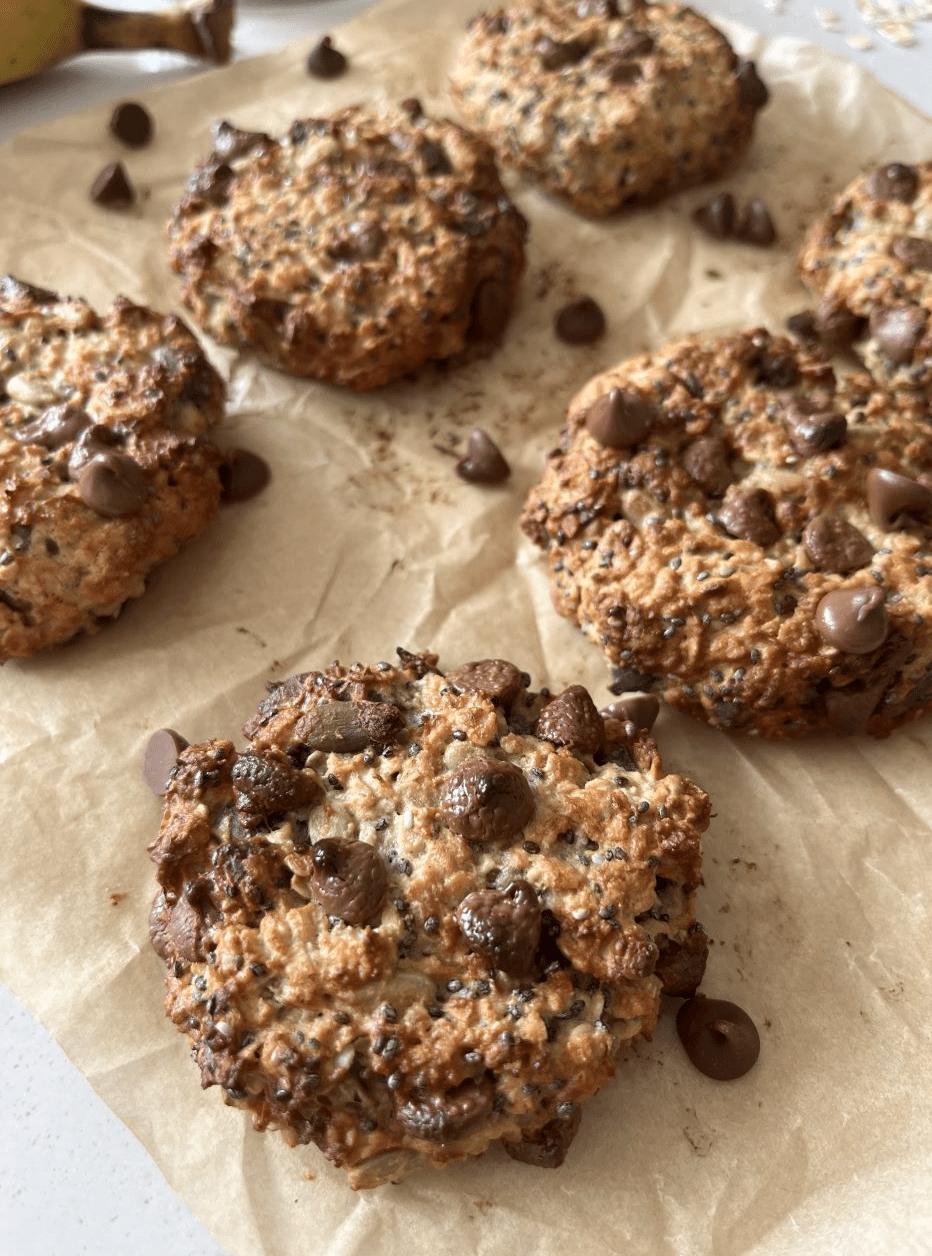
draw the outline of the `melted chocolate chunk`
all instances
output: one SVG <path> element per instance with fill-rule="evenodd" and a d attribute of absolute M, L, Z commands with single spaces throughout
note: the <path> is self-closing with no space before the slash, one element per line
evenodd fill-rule
<path fill-rule="evenodd" d="M 77 474 L 78 490 L 82 500 L 90 509 L 105 517 L 121 517 L 133 514 L 140 510 L 146 501 L 149 487 L 147 479 L 141 467 L 131 458 L 114 452 L 96 453 L 81 466 Z"/>
<path fill-rule="evenodd" d="M 565 1103 L 560 1105 L 557 1116 L 539 1129 L 523 1133 L 521 1140 L 502 1140 L 504 1149 L 513 1160 L 540 1168 L 558 1168 L 563 1164 L 570 1146 L 577 1133 L 581 1119 L 581 1106 L 574 1103 Z"/>
<path fill-rule="evenodd" d="M 478 692 L 500 702 L 505 709 L 509 708 L 524 688 L 524 677 L 517 667 L 511 663 L 500 659 L 489 659 L 468 663 L 448 675 L 448 680 L 458 688 L 470 692 Z"/>
<path fill-rule="evenodd" d="M 238 757 L 232 769 L 234 803 L 241 822 L 246 829 L 255 829 L 269 816 L 305 806 L 317 800 L 320 795 L 320 787 L 315 777 L 298 770 L 289 761 L 261 751 L 246 751 Z"/>
<path fill-rule="evenodd" d="M 761 198 L 752 198 L 744 207 L 735 227 L 735 235 L 738 240 L 761 247 L 768 247 L 777 240 L 777 232 L 767 206 Z"/>
<path fill-rule="evenodd" d="M 636 391 L 616 387 L 592 403 L 586 412 L 586 427 L 595 440 L 605 447 L 614 449 L 629 448 L 639 443 L 650 431 L 654 416 L 653 406 Z"/>
<path fill-rule="evenodd" d="M 451 774 L 443 790 L 441 806 L 445 820 L 451 828 L 469 841 L 484 843 L 509 841 L 528 824 L 534 812 L 534 798 L 526 779 L 519 768 L 507 762 L 480 757 L 469 760 Z"/>
<path fill-rule="evenodd" d="M 910 364 L 915 349 L 924 331 L 929 318 L 928 311 L 917 305 L 905 305 L 886 310 L 876 309 L 872 311 L 869 321 L 870 331 L 889 360 L 896 365 Z"/>
<path fill-rule="evenodd" d="M 759 1059 L 760 1041 L 756 1026 L 745 1011 L 731 1002 L 696 995 L 681 1006 L 677 1015 L 676 1025 L 678 1034 L 688 1057 L 698 1070 L 714 1080 L 733 1080 L 746 1074 Z"/>
<path fill-rule="evenodd" d="M 70 404 L 62 404 L 51 407 L 38 417 L 27 423 L 23 424 L 13 432 L 17 440 L 24 444 L 36 444 L 48 449 L 56 449 L 77 438 L 90 423 L 90 419 L 86 412 L 78 406 Z"/>
<path fill-rule="evenodd" d="M 176 763 L 180 754 L 189 744 L 187 740 L 172 729 L 161 729 L 151 735 L 144 754 L 142 773 L 145 783 L 155 795 L 160 796 L 166 794 L 170 781 L 170 774 Z"/>
<path fill-rule="evenodd" d="M 904 236 L 896 239 L 891 247 L 891 251 L 895 257 L 911 270 L 926 271 L 932 271 L 932 239 L 910 236 Z"/>
<path fill-rule="evenodd" d="M 271 137 L 266 133 L 245 131 L 237 128 L 225 120 L 220 120 L 213 126 L 213 156 L 216 161 L 223 162 L 233 160 L 260 147 L 266 147 L 272 143 Z"/>
<path fill-rule="evenodd" d="M 845 415 L 839 412 L 807 413 L 792 401 L 787 407 L 785 413 L 791 442 L 798 454 L 805 457 L 826 452 L 842 443 L 847 434 L 847 420 Z"/>
<path fill-rule="evenodd" d="M 648 694 L 630 694 L 609 705 L 600 712 L 603 719 L 612 719 L 625 723 L 632 723 L 637 731 L 650 731 L 658 717 L 660 704 L 656 696 Z"/>
<path fill-rule="evenodd" d="M 730 462 L 730 452 L 723 439 L 717 436 L 704 436 L 691 443 L 683 450 L 682 457 L 683 466 L 693 481 L 707 493 L 717 495 L 725 492 L 733 478 Z"/>
<path fill-rule="evenodd" d="M 732 484 L 727 491 L 718 515 L 718 521 L 729 535 L 750 541 L 762 547 L 772 544 L 780 537 L 780 530 L 776 522 L 773 500 L 769 492 L 761 488 L 743 491 Z"/>
<path fill-rule="evenodd" d="M 866 326 L 866 319 L 851 312 L 841 298 L 827 295 L 820 299 L 815 312 L 815 324 L 817 334 L 826 350 L 831 353 L 844 351 L 864 333 Z"/>
<path fill-rule="evenodd" d="M 315 77 L 322 79 L 332 79 L 342 76 L 348 68 L 348 58 L 334 46 L 330 36 L 324 36 L 312 50 L 307 59 L 306 66 L 308 73 Z"/>
<path fill-rule="evenodd" d="M 661 938 L 655 970 L 655 975 L 661 980 L 663 994 L 683 998 L 693 997 L 703 978 L 707 962 L 709 944 L 707 936 L 698 921 L 690 930 L 682 942 Z"/>
<path fill-rule="evenodd" d="M 215 205 L 220 205 L 226 200 L 230 185 L 235 176 L 233 169 L 228 164 L 211 162 L 195 171 L 186 185 L 189 192 Z"/>
<path fill-rule="evenodd" d="M 873 547 L 858 529 L 843 519 L 830 515 L 818 515 L 807 524 L 802 537 L 803 547 L 817 569 L 827 573 L 846 574 L 851 571 L 867 566 L 873 558 Z"/>
<path fill-rule="evenodd" d="M 122 164 L 118 161 L 109 164 L 102 169 L 91 186 L 90 197 L 95 203 L 108 208 L 127 208 L 135 204 L 136 194 Z"/>
<path fill-rule="evenodd" d="M 146 108 L 135 102 L 123 102 L 114 109 L 109 122 L 109 130 L 114 137 L 131 148 L 142 148 L 151 142 L 154 128 L 151 115 Z"/>
<path fill-rule="evenodd" d="M 904 515 L 927 516 L 932 510 L 932 490 L 915 480 L 894 471 L 875 467 L 870 469 L 867 476 L 867 498 L 869 515 L 873 522 L 886 531 L 905 523 Z"/>
<path fill-rule="evenodd" d="M 847 654 L 868 654 L 879 648 L 887 638 L 889 627 L 883 591 L 875 586 L 833 590 L 820 600 L 816 610 L 816 625 L 824 641 Z"/>
<path fill-rule="evenodd" d="M 869 194 L 879 200 L 893 199 L 908 203 L 913 199 L 918 187 L 918 175 L 915 168 L 901 163 L 893 163 L 874 169 L 865 181 L 865 187 Z"/>
<path fill-rule="evenodd" d="M 455 1141 L 468 1133 L 471 1126 L 491 1112 L 495 1096 L 493 1083 L 489 1077 L 476 1080 L 468 1080 L 446 1095 L 435 1095 L 419 1100 L 411 1100 L 400 1106 L 395 1118 L 407 1133 L 414 1137 L 441 1144 Z"/>
<path fill-rule="evenodd" d="M 402 713 L 394 704 L 368 701 L 350 702 L 330 701 L 317 705 L 299 719 L 294 730 L 295 739 L 310 751 L 356 753 L 371 745 L 384 746 L 396 740 L 396 734 L 402 723 Z"/>
<path fill-rule="evenodd" d="M 236 448 L 229 452 L 220 467 L 220 477 L 224 501 L 237 503 L 248 500 L 256 496 L 268 485 L 271 475 L 269 466 L 260 456 L 243 449 Z"/>
<path fill-rule="evenodd" d="M 479 952 L 490 965 L 516 977 L 526 976 L 531 972 L 541 932 L 541 911 L 534 888 L 524 880 L 511 882 L 505 891 L 489 890 L 472 892 L 463 899 L 456 910 L 455 920 L 471 948 Z"/>
<path fill-rule="evenodd" d="M 770 96 L 768 88 L 758 74 L 755 63 L 749 60 L 743 60 L 738 62 L 734 75 L 738 88 L 738 100 L 743 109 L 756 111 L 762 108 L 768 103 Z"/>
<path fill-rule="evenodd" d="M 454 469 L 460 477 L 472 483 L 485 484 L 499 484 L 510 476 L 510 466 L 491 437 L 482 428 L 474 428 L 470 431 L 467 441 L 467 454 L 457 461 Z"/>
<path fill-rule="evenodd" d="M 708 203 L 698 206 L 692 213 L 692 219 L 701 229 L 716 239 L 725 239 L 733 234 L 736 220 L 736 208 L 734 198 L 730 192 L 716 194 Z"/>
<path fill-rule="evenodd" d="M 605 316 L 600 306 L 591 298 L 587 296 L 576 300 L 563 307 L 556 316 L 554 326 L 557 337 L 564 342 L 573 345 L 586 345 L 594 343 L 604 334 L 606 326 Z"/>
<path fill-rule="evenodd" d="M 375 922 L 385 905 L 388 880 L 384 862 L 378 851 L 365 842 L 356 840 L 343 843 L 332 839 L 325 839 L 314 844 L 311 851 L 313 865 L 312 884 L 316 898 L 328 916 L 337 916 L 346 924 L 356 926 Z"/>
<path fill-rule="evenodd" d="M 539 716 L 536 729 L 536 735 L 558 747 L 563 746 L 579 752 L 591 754 L 600 748 L 604 740 L 604 722 L 589 693 L 582 685 L 572 685 L 550 701 Z"/>
<path fill-rule="evenodd" d="M 577 39 L 561 42 L 556 41 L 546 36 L 539 39 L 536 49 L 540 56 L 542 69 L 550 71 L 558 70 L 570 65 L 576 64 L 584 58 L 588 51 L 588 45 L 585 41 Z"/>

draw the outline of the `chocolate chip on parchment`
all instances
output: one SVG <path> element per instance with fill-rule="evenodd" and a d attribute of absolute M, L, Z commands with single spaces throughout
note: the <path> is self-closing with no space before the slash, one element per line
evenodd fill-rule
<path fill-rule="evenodd" d="M 889 626 L 883 591 L 876 586 L 833 590 L 822 597 L 816 609 L 816 625 L 820 634 L 828 644 L 846 653 L 867 654 L 879 648 L 887 638 Z"/>
<path fill-rule="evenodd" d="M 911 270 L 926 271 L 932 271 L 932 239 L 912 236 L 897 237 L 890 248 L 893 255 Z"/>
<path fill-rule="evenodd" d="M 189 744 L 185 738 L 171 729 L 160 729 L 153 733 L 148 742 L 144 754 L 142 772 L 145 783 L 156 796 L 165 795 L 170 782 L 170 774 L 176 763 L 179 755 Z"/>
<path fill-rule="evenodd" d="M 487 659 L 468 663 L 448 674 L 448 681 L 458 688 L 470 692 L 478 692 L 498 701 L 506 708 L 510 707 L 524 687 L 524 678 L 520 670 L 512 663 L 499 659 Z"/>
<path fill-rule="evenodd" d="M 774 543 L 780 535 L 775 516 L 773 498 L 767 490 L 761 488 L 744 491 L 732 484 L 728 489 L 718 515 L 718 521 L 729 535 L 750 541 L 763 547 Z"/>
<path fill-rule="evenodd" d="M 285 759 L 261 751 L 248 751 L 238 756 L 232 770 L 234 804 L 243 826 L 248 829 L 255 829 L 269 816 L 307 805 L 320 797 L 320 787 L 315 777 L 299 770 Z"/>
<path fill-rule="evenodd" d="M 774 243 L 777 238 L 777 232 L 766 203 L 760 198 L 752 198 L 743 208 L 735 226 L 735 235 L 738 240 L 761 247 L 767 247 Z"/>
<path fill-rule="evenodd" d="M 444 817 L 451 828 L 469 841 L 483 843 L 508 841 L 528 824 L 534 812 L 534 798 L 525 776 L 517 766 L 507 762 L 477 756 L 467 761 L 451 774 L 443 790 L 441 804 Z"/>
<path fill-rule="evenodd" d="M 100 172 L 91 186 L 90 197 L 95 203 L 107 208 L 127 208 L 135 204 L 136 194 L 120 161 L 107 164 Z"/>
<path fill-rule="evenodd" d="M 707 493 L 714 495 L 723 493 L 734 478 L 730 464 L 730 455 L 728 447 L 721 437 L 711 435 L 702 437 L 687 445 L 681 455 L 683 465 L 692 480 Z"/>
<path fill-rule="evenodd" d="M 95 454 L 80 467 L 76 475 L 78 491 L 83 502 L 96 513 L 106 517 L 123 517 L 137 512 L 143 505 L 148 494 L 149 486 L 145 474 L 139 464 L 125 455 L 113 452 Z"/>
<path fill-rule="evenodd" d="M 467 451 L 465 456 L 457 460 L 454 469 L 459 476 L 471 483 L 486 484 L 499 484 L 510 476 L 510 467 L 497 445 L 483 428 L 471 428 L 467 441 Z"/>
<path fill-rule="evenodd" d="M 932 509 L 932 490 L 916 480 L 888 469 L 872 467 L 867 474 L 867 499 L 869 516 L 874 523 L 886 530 L 896 527 L 904 515 L 914 515 L 927 516 Z"/>
<path fill-rule="evenodd" d="M 355 840 L 343 842 L 332 839 L 324 839 L 311 846 L 311 857 L 313 868 L 311 883 L 316 898 L 328 916 L 337 916 L 347 925 L 363 925 L 374 922 L 385 905 L 388 881 L 385 863 L 378 851 L 366 842 Z"/>
<path fill-rule="evenodd" d="M 733 1080 L 746 1074 L 758 1060 L 760 1052 L 760 1038 L 752 1019 L 743 1009 L 730 1002 L 696 995 L 681 1006 L 677 1014 L 676 1027 L 687 1056 L 699 1071 L 714 1080 Z"/>
<path fill-rule="evenodd" d="M 228 452 L 219 469 L 223 499 L 228 502 L 239 503 L 250 499 L 259 494 L 269 484 L 271 473 L 268 464 L 259 456 L 245 449 L 235 448 Z"/>
<path fill-rule="evenodd" d="M 537 43 L 536 50 L 540 56 L 540 62 L 543 69 L 551 71 L 560 69 L 578 62 L 583 59 L 588 51 L 588 45 L 585 41 L 577 39 L 561 42 L 556 41 L 545 35 Z"/>
<path fill-rule="evenodd" d="M 640 442 L 650 431 L 654 415 L 653 406 L 636 391 L 616 387 L 591 404 L 586 413 L 585 424 L 592 437 L 605 447 L 615 449 L 628 448 Z"/>
<path fill-rule="evenodd" d="M 736 209 L 733 195 L 729 192 L 723 192 L 714 196 L 708 203 L 698 206 L 692 213 L 692 219 L 700 228 L 716 239 L 726 239 L 734 233 Z"/>
<path fill-rule="evenodd" d="M 514 1160 L 540 1168 L 558 1168 L 563 1164 L 570 1146 L 579 1128 L 582 1110 L 579 1104 L 568 1102 L 560 1105 L 559 1115 L 538 1129 L 524 1133 L 520 1140 L 502 1140 L 504 1150 Z"/>
<path fill-rule="evenodd" d="M 581 685 L 572 685 L 553 698 L 542 711 L 537 722 L 536 735 L 558 747 L 562 746 L 584 753 L 594 753 L 604 742 L 604 721 L 587 690 Z"/>
<path fill-rule="evenodd" d="M 560 341 L 573 345 L 586 345 L 594 343 L 604 334 L 606 326 L 604 313 L 596 301 L 590 297 L 584 296 L 566 305 L 557 313 L 554 324 L 555 332 Z"/>
<path fill-rule="evenodd" d="M 802 538 L 803 547 L 818 570 L 828 573 L 845 574 L 868 565 L 873 557 L 873 547 L 858 529 L 836 515 L 816 515 L 806 526 Z"/>
<path fill-rule="evenodd" d="M 313 76 L 322 79 L 332 79 L 342 76 L 348 68 L 348 58 L 333 45 L 332 36 L 324 36 L 311 51 L 306 62 L 307 71 Z"/>
<path fill-rule="evenodd" d="M 504 891 L 488 890 L 471 892 L 460 903 L 455 912 L 456 922 L 467 941 L 490 965 L 516 977 L 525 976 L 531 971 L 541 932 L 541 910 L 535 890 L 526 880 L 515 880 Z"/>
<path fill-rule="evenodd" d="M 634 693 L 627 695 L 612 703 L 600 712 L 603 718 L 613 719 L 625 723 L 632 723 L 637 730 L 650 731 L 658 717 L 660 704 L 658 699 L 655 695 Z"/>
<path fill-rule="evenodd" d="M 122 102 L 116 106 L 111 115 L 109 123 L 109 130 L 114 137 L 131 148 L 142 148 L 151 142 L 154 130 L 152 116 L 145 107 L 136 102 Z"/>
<path fill-rule="evenodd" d="M 891 163 L 874 169 L 865 181 L 865 187 L 869 194 L 879 200 L 897 200 L 908 203 L 914 198 L 918 185 L 918 176 L 914 167 L 900 163 Z"/>
<path fill-rule="evenodd" d="M 887 309 L 875 309 L 871 312 L 869 323 L 871 333 L 886 356 L 895 366 L 909 363 L 929 319 L 928 311 L 917 305 L 904 305 Z"/>

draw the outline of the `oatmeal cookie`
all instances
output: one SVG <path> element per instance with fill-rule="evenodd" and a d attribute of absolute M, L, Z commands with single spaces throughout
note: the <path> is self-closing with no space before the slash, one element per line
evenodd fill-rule
<path fill-rule="evenodd" d="M 404 108 L 377 116 L 352 107 L 327 118 L 298 120 L 280 140 L 219 123 L 214 131 L 214 152 L 194 173 L 169 225 L 171 266 L 183 277 L 182 298 L 202 328 L 217 340 L 255 353 L 262 362 L 292 373 L 359 389 L 375 388 L 433 361 L 455 358 L 468 347 L 493 346 L 502 336 L 516 297 L 527 225 L 502 188 L 490 146 L 453 123 L 427 119 L 413 100 Z"/>
<path fill-rule="evenodd" d="M 526 504 L 522 524 L 529 537 L 547 550 L 554 605 L 602 649 L 615 668 L 615 690 L 651 689 L 673 705 L 720 727 L 781 739 L 822 729 L 884 736 L 932 706 L 932 449 L 929 404 L 917 394 L 880 391 L 863 372 L 840 382 L 820 354 L 758 329 L 707 341 L 694 337 L 638 357 L 592 379 L 572 401 L 562 437 Z"/>
<path fill-rule="evenodd" d="M 817 299 L 816 328 L 833 348 L 852 344 L 875 379 L 883 384 L 932 391 L 932 160 L 913 166 L 895 162 L 871 170 L 856 178 L 838 197 L 830 213 L 811 226 L 799 258 L 799 273 Z"/>
<path fill-rule="evenodd" d="M 161 884 L 150 918 L 152 941 L 167 965 L 167 1013 L 192 1042 L 204 1086 L 219 1085 L 228 1103 L 251 1112 L 256 1129 L 279 1129 L 290 1143 L 314 1143 L 361 1188 L 399 1180 L 415 1168 L 480 1154 L 498 1140 L 518 1160 L 551 1167 L 560 1163 L 579 1122 L 580 1105 L 613 1075 L 618 1047 L 652 1032 L 663 991 L 688 996 L 703 976 L 707 941 L 693 914 L 700 879 L 700 835 L 710 818 L 707 795 L 685 778 L 664 774 L 655 743 L 633 724 L 601 716 L 584 688 L 531 692 L 527 675 L 503 660 L 482 660 L 443 674 L 434 655 L 399 651 L 400 664 L 333 666 L 276 683 L 244 728 L 246 748 L 218 739 L 182 750 L 169 784 L 159 836 L 150 848 Z"/>
<path fill-rule="evenodd" d="M 148 573 L 202 531 L 217 511 L 221 494 L 220 455 L 207 435 L 223 414 L 224 387 L 183 322 L 118 298 L 103 319 L 82 300 L 57 295 L 7 276 L 0 278 L 0 459 L 4 492 L 0 508 L 0 661 L 32 654 L 98 628 L 117 614 L 125 601 L 142 593 Z"/>
<path fill-rule="evenodd" d="M 470 25 L 452 75 L 452 95 L 465 120 L 494 145 L 500 158 L 583 214 L 602 218 L 629 204 L 650 202 L 678 190 L 725 175 L 739 163 L 751 141 L 756 117 L 769 95 L 752 62 L 739 61 L 724 35 L 692 9 L 674 4 L 631 4 L 627 9 L 610 0 L 534 0 L 478 15 Z"/>

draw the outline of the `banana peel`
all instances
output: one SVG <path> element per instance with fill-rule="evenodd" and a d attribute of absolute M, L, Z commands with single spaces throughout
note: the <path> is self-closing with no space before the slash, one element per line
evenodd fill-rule
<path fill-rule="evenodd" d="M 30 77 L 86 51 L 156 49 L 171 50 L 221 65 L 231 59 L 235 0 L 205 0 L 157 13 L 116 11 L 78 0 L 2 0 L 3 16 L 0 25 L 0 84 Z"/>

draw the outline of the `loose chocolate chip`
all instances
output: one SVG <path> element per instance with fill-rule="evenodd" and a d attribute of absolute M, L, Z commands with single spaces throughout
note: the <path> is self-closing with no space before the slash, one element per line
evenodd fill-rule
<path fill-rule="evenodd" d="M 715 238 L 723 239 L 732 235 L 734 231 L 736 212 L 734 199 L 731 193 L 724 192 L 716 195 L 707 203 L 696 208 L 692 214 L 693 221 L 702 229 Z"/>
<path fill-rule="evenodd" d="M 271 474 L 268 464 L 259 456 L 244 449 L 237 448 L 229 451 L 220 467 L 220 477 L 224 501 L 237 503 L 248 500 L 259 494 L 269 483 Z"/>
<path fill-rule="evenodd" d="M 823 596 L 816 609 L 816 625 L 824 641 L 847 654 L 868 654 L 879 648 L 887 638 L 889 627 L 883 591 L 875 586 L 858 588 L 838 589 Z"/>
<path fill-rule="evenodd" d="M 847 431 L 847 420 L 844 414 L 832 411 L 812 414 L 806 412 L 798 405 L 792 402 L 787 405 L 785 413 L 790 439 L 797 453 L 805 457 L 826 452 L 840 444 L 845 438 Z"/>
<path fill-rule="evenodd" d="M 510 476 L 510 466 L 493 440 L 483 429 L 477 427 L 471 430 L 467 439 L 467 454 L 456 462 L 454 469 L 460 477 L 472 483 L 487 484 L 499 484 Z"/>
<path fill-rule="evenodd" d="M 225 120 L 220 120 L 213 125 L 213 156 L 216 161 L 224 162 L 238 158 L 260 147 L 268 146 L 272 141 L 268 134 L 260 132 L 251 132 L 239 129 Z"/>
<path fill-rule="evenodd" d="M 608 64 L 607 71 L 610 82 L 617 86 L 624 86 L 639 81 L 643 76 L 642 68 L 638 62 L 625 58 L 618 58 Z"/>
<path fill-rule="evenodd" d="M 91 509 L 104 517 L 123 517 L 137 512 L 144 505 L 148 492 L 148 481 L 141 467 L 132 459 L 124 455 L 112 452 L 96 454 L 83 464 L 77 472 L 77 485 L 81 499 Z"/>
<path fill-rule="evenodd" d="M 481 693 L 500 702 L 506 709 L 510 707 L 524 687 L 524 677 L 517 667 L 511 663 L 501 659 L 487 659 L 466 664 L 448 675 L 449 682 L 461 690 Z"/>
<path fill-rule="evenodd" d="M 862 335 L 866 326 L 866 320 L 849 310 L 842 299 L 827 294 L 819 301 L 815 313 L 815 325 L 817 334 L 826 350 L 831 353 L 844 351 Z"/>
<path fill-rule="evenodd" d="M 18 441 L 24 444 L 36 444 L 48 449 L 56 449 L 73 440 L 86 428 L 90 421 L 86 412 L 78 406 L 70 404 L 61 404 L 51 407 L 36 419 L 22 425 L 13 433 Z"/>
<path fill-rule="evenodd" d="M 342 76 L 348 68 L 348 60 L 346 56 L 334 47 L 330 36 L 324 36 L 312 50 L 307 59 L 306 66 L 308 71 L 312 76 L 323 79 L 332 79 Z"/>
<path fill-rule="evenodd" d="M 171 771 L 174 767 L 180 754 L 189 744 L 187 740 L 172 729 L 162 729 L 155 732 L 150 738 L 145 750 L 142 769 L 144 782 L 155 795 L 160 796 L 165 794 L 169 785 Z"/>
<path fill-rule="evenodd" d="M 41 305 L 56 304 L 60 299 L 59 294 L 21 280 L 10 274 L 0 276 L 0 299 L 7 300 L 29 300 Z"/>
<path fill-rule="evenodd" d="M 551 37 L 544 36 L 537 42 L 536 49 L 540 56 L 542 68 L 549 71 L 558 70 L 581 61 L 588 51 L 588 45 L 585 41 L 577 39 L 562 42 L 554 41 Z"/>
<path fill-rule="evenodd" d="M 659 713 L 659 701 L 656 696 L 647 694 L 630 694 L 612 703 L 601 711 L 602 718 L 612 719 L 625 723 L 633 723 L 637 730 L 650 731 Z"/>
<path fill-rule="evenodd" d="M 563 1164 L 569 1148 L 578 1130 L 581 1119 L 581 1106 L 574 1103 L 567 1103 L 560 1106 L 566 1111 L 536 1130 L 525 1132 L 520 1140 L 502 1140 L 504 1149 L 510 1157 L 520 1162 L 541 1168 L 558 1168 Z"/>
<path fill-rule="evenodd" d="M 118 161 L 109 164 L 102 169 L 91 186 L 90 197 L 95 203 L 108 208 L 128 208 L 135 203 L 136 195 L 122 164 Z"/>
<path fill-rule="evenodd" d="M 685 998 L 693 997 L 704 976 L 708 954 L 708 938 L 698 922 L 681 942 L 660 938 L 655 974 L 662 981 L 662 992 L 669 996 Z"/>
<path fill-rule="evenodd" d="M 655 49 L 655 40 L 646 32 L 632 30 L 625 33 L 620 39 L 614 40 L 607 45 L 606 49 L 613 57 L 625 59 L 638 59 L 650 54 Z"/>
<path fill-rule="evenodd" d="M 846 574 L 851 571 L 867 566 L 873 557 L 873 547 L 858 529 L 846 521 L 833 515 L 818 515 L 807 524 L 802 537 L 803 547 L 817 568 L 826 573 Z"/>
<path fill-rule="evenodd" d="M 777 238 L 777 232 L 767 206 L 761 198 L 752 198 L 744 207 L 735 227 L 735 235 L 739 240 L 761 247 L 767 247 L 774 243 Z"/>
<path fill-rule="evenodd" d="M 869 321 L 870 331 L 881 349 L 894 365 L 908 364 L 928 322 L 929 312 L 917 305 L 904 305 L 885 310 L 877 308 L 871 312 Z"/>
<path fill-rule="evenodd" d="M 394 704 L 367 701 L 351 702 L 331 701 L 322 703 L 312 708 L 295 724 L 294 735 L 298 742 L 312 751 L 355 753 L 373 744 L 384 745 L 393 741 L 402 721 L 401 711 Z"/>
<path fill-rule="evenodd" d="M 261 751 L 246 751 L 238 757 L 232 769 L 234 803 L 241 822 L 246 829 L 255 829 L 269 816 L 308 805 L 320 796 L 320 787 L 315 777 L 296 769 L 288 760 Z"/>
<path fill-rule="evenodd" d="M 425 140 L 418 149 L 418 155 L 422 163 L 425 173 L 431 176 L 447 175 L 453 173 L 453 166 L 444 148 L 439 144 L 433 141 Z"/>
<path fill-rule="evenodd" d="M 705 436 L 691 443 L 683 450 L 682 457 L 683 466 L 689 475 L 705 492 L 715 495 L 723 493 L 733 479 L 729 450 L 723 439 L 716 436 Z"/>
<path fill-rule="evenodd" d="M 550 701 L 543 709 L 537 721 L 536 734 L 540 739 L 589 755 L 599 749 L 604 740 L 604 722 L 589 693 L 582 685 L 572 685 Z"/>
<path fill-rule="evenodd" d="M 356 840 L 341 842 L 331 839 L 325 839 L 314 844 L 311 850 L 311 858 L 313 862 L 312 885 L 316 898 L 328 916 L 336 916 L 349 925 L 362 925 L 373 922 L 380 914 L 385 904 L 388 880 L 384 861 L 377 850 L 365 842 Z"/>
<path fill-rule="evenodd" d="M 750 541 L 762 547 L 772 544 L 780 537 L 780 531 L 776 523 L 773 500 L 770 493 L 763 489 L 743 491 L 732 484 L 727 491 L 717 520 L 729 535 Z"/>
<path fill-rule="evenodd" d="M 770 97 L 769 90 L 758 74 L 755 63 L 749 60 L 743 60 L 738 62 L 734 75 L 738 88 L 739 105 L 743 108 L 749 110 L 758 110 L 764 107 L 768 102 Z"/>
<path fill-rule="evenodd" d="M 470 1127 L 492 1111 L 495 1096 L 493 1083 L 487 1076 L 477 1080 L 468 1080 L 449 1093 L 406 1102 L 397 1111 L 396 1120 L 410 1136 L 441 1144 L 457 1140 L 469 1131 Z"/>
<path fill-rule="evenodd" d="M 920 237 L 904 236 L 896 239 L 891 248 L 893 255 L 911 270 L 932 271 L 932 239 Z"/>
<path fill-rule="evenodd" d="M 220 205 L 226 200 L 231 183 L 235 177 L 233 169 L 227 164 L 211 162 L 197 169 L 186 185 L 189 192 L 215 205 Z"/>
<path fill-rule="evenodd" d="M 467 761 L 450 776 L 443 790 L 441 804 L 444 817 L 451 828 L 469 841 L 483 843 L 508 841 L 525 828 L 533 815 L 535 806 L 532 792 L 521 770 L 511 763 L 477 756 Z"/>
<path fill-rule="evenodd" d="M 676 1023 L 677 1031 L 689 1059 L 704 1075 L 716 1080 L 733 1080 L 746 1074 L 756 1064 L 760 1051 L 760 1040 L 756 1026 L 745 1011 L 731 1002 L 697 995 L 683 1004 L 678 1011 Z"/>
<path fill-rule="evenodd" d="M 500 339 L 507 325 L 510 309 L 503 286 L 496 279 L 486 278 L 479 283 L 472 297 L 468 334 L 471 340 L 481 343 L 494 343 Z"/>
<path fill-rule="evenodd" d="M 902 516 L 910 514 L 924 516 L 932 510 L 932 491 L 918 481 L 891 470 L 873 467 L 869 471 L 867 477 L 867 501 L 870 518 L 878 527 L 889 530 L 902 524 Z"/>
<path fill-rule="evenodd" d="M 528 881 L 518 880 L 511 883 L 505 891 L 489 890 L 472 892 L 462 900 L 455 912 L 456 922 L 471 948 L 479 952 L 490 965 L 516 977 L 525 976 L 531 971 L 541 932 L 541 912 L 536 893 Z"/>
<path fill-rule="evenodd" d="M 135 102 L 123 102 L 114 109 L 109 122 L 109 129 L 115 138 L 132 148 L 141 148 L 150 143 L 153 133 L 153 123 L 151 115 L 143 106 Z"/>
<path fill-rule="evenodd" d="M 879 200 L 895 199 L 904 202 L 912 201 L 918 187 L 918 174 L 913 167 L 899 163 L 893 163 L 874 169 L 865 181 L 865 187 L 869 194 Z"/>
<path fill-rule="evenodd" d="M 566 343 L 573 345 L 586 345 L 594 343 L 604 334 L 606 326 L 605 316 L 600 306 L 591 298 L 587 296 L 578 299 L 563 307 L 556 315 L 554 326 L 557 337 Z"/>
<path fill-rule="evenodd" d="M 647 435 L 651 428 L 654 414 L 652 405 L 636 391 L 616 387 L 590 405 L 586 413 L 586 427 L 595 440 L 605 447 L 615 449 L 628 448 L 637 444 Z"/>

